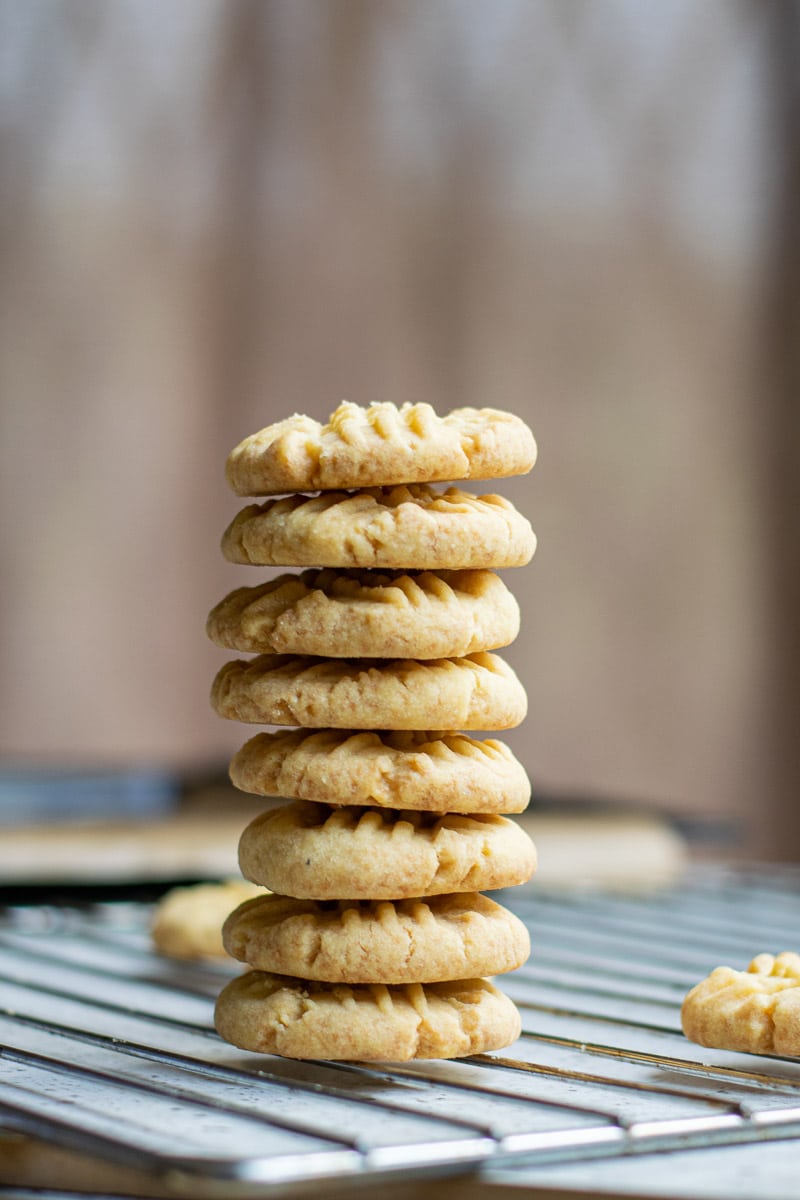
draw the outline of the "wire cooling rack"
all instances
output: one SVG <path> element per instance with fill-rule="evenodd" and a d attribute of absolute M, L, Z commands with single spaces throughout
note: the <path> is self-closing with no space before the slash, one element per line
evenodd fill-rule
<path fill-rule="evenodd" d="M 797 948 L 800 873 L 750 873 L 718 870 L 695 875 L 673 890 L 642 896 L 516 889 L 500 898 L 529 924 L 534 949 L 529 963 L 501 981 L 522 1011 L 523 1035 L 504 1052 L 460 1061 L 377 1067 L 287 1060 L 244 1053 L 224 1044 L 212 1030 L 213 998 L 237 966 L 178 964 L 150 952 L 147 906 L 123 903 L 77 908 L 9 906 L 0 915 L 0 1127 L 148 1173 L 162 1186 L 199 1196 L 249 1197 L 344 1190 L 381 1181 L 453 1175 L 506 1178 L 523 1168 L 527 1182 L 555 1167 L 637 1156 L 636 1195 L 654 1194 L 652 1154 L 707 1149 L 800 1138 L 800 1061 L 700 1049 L 680 1034 L 679 1007 L 686 990 L 721 962 L 743 968 L 756 952 Z"/>

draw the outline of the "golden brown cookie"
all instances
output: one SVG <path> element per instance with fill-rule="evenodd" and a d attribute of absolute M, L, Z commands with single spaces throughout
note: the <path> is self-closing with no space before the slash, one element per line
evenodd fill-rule
<path fill-rule="evenodd" d="M 526 808 L 530 798 L 530 783 L 523 767 L 505 744 L 494 739 L 477 740 L 462 733 L 328 731 L 295 730 L 256 734 L 235 755 L 230 766 L 230 779 L 239 790 L 260 795 L 304 799 L 331 804 L 348 804 L 436 812 L 475 813 L 519 813 Z"/>
<path fill-rule="evenodd" d="M 794 952 L 784 952 L 776 956 L 766 953 L 756 955 L 745 972 L 724 966 L 718 967 L 687 994 L 682 1007 L 682 1024 L 685 1035 L 691 1040 L 708 1047 L 755 1053 L 800 1056 L 800 955 Z"/>
<path fill-rule="evenodd" d="M 526 927 L 515 915 L 491 899 L 475 892 L 399 901 L 316 901 L 269 895 L 244 903 L 227 917 L 222 937 L 228 954 L 256 968 L 277 974 L 330 982 L 402 984 L 410 981 L 425 983 L 499 974 L 519 967 L 528 957 L 530 944 Z"/>
<path fill-rule="evenodd" d="M 415 730 L 434 729 L 498 730 L 514 727 L 524 719 L 527 706 L 526 693 L 511 667 L 495 654 L 483 653 L 460 658 L 423 661 L 403 660 L 340 659 L 263 655 L 251 660 L 236 660 L 226 663 L 217 674 L 211 690 L 211 703 L 220 716 L 244 722 L 322 728 Z"/>
<path fill-rule="evenodd" d="M 453 487 L 441 492 L 422 484 L 382 489 L 374 488 L 356 492 L 326 492 L 314 497 L 300 494 L 241 509 L 222 537 L 222 552 L 230 562 L 282 566 L 427 570 L 503 568 L 524 565 L 532 558 L 537 541 L 529 523 L 508 500 L 496 495 L 475 496 Z"/>
<path fill-rule="evenodd" d="M 239 867 L 245 877 L 281 895 L 309 899 L 407 899 L 457 892 L 491 890 L 513 886 L 528 880 L 536 867 L 535 849 L 529 837 L 513 820 L 491 815 L 429 814 L 349 807 L 334 807 L 297 800 L 261 814 L 244 830 L 239 843 Z"/>
<path fill-rule="evenodd" d="M 500 1049 L 514 1041 L 520 1034 L 520 1017 L 512 1002 L 484 978 L 426 985 L 412 984 L 403 986 L 327 984 L 251 971 L 227 984 L 217 1000 L 215 1016 L 216 1029 L 225 1040 L 249 1051 L 282 1055 L 288 1058 L 399 1062 L 417 1059 L 457 1057 Z"/>
<path fill-rule="evenodd" d="M 309 490 L 344 489 L 404 483 L 503 477 L 528 472 L 536 461 L 536 445 L 531 431 L 519 417 L 493 409 L 460 408 L 440 418 L 428 404 L 405 404 L 375 403 L 365 408 L 344 400 L 324 425 L 306 416 L 294 415 L 245 438 L 229 455 L 225 473 L 230 486 L 239 495 L 268 495 Z"/>
<path fill-rule="evenodd" d="M 151 935 L 155 949 L 161 954 L 182 959 L 194 959 L 208 957 L 227 957 L 222 938 L 222 925 L 231 911 L 244 902 L 265 895 L 265 889 L 243 880 L 228 881 L 173 888 L 160 899 L 155 908 L 151 925 Z"/>
<path fill-rule="evenodd" d="M 428 659 L 461 656 L 510 644 L 519 631 L 519 604 L 496 573 L 478 570 L 388 574 L 380 572 L 325 569 L 285 575 L 254 587 L 241 587 L 229 594 L 212 610 L 207 623 L 207 635 L 219 646 L 244 652 L 359 657 Z"/>

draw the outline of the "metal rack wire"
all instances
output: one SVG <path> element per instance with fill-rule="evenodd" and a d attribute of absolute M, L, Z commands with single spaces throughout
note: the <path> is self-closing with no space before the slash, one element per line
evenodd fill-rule
<path fill-rule="evenodd" d="M 210 1196 L 274 1196 L 290 1191 L 492 1170 L 677 1150 L 800 1137 L 800 1061 L 700 1049 L 684 1039 L 679 1028 L 679 1001 L 690 986 L 720 962 L 743 967 L 756 952 L 796 946 L 800 874 L 763 875 L 718 871 L 694 877 L 677 889 L 648 896 L 548 893 L 520 888 L 502 898 L 529 923 L 534 949 L 528 965 L 502 980 L 523 1014 L 523 1037 L 505 1052 L 461 1061 L 373 1067 L 350 1064 L 295 1062 L 240 1052 L 219 1040 L 212 1028 L 213 998 L 236 966 L 179 964 L 150 952 L 145 905 L 112 904 L 83 909 L 6 908 L 0 926 L 0 1126 L 120 1164 L 134 1165 L 171 1186 Z"/>

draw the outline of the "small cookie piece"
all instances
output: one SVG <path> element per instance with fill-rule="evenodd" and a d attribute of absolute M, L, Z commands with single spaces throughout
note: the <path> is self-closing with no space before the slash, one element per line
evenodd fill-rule
<path fill-rule="evenodd" d="M 256 734 L 235 754 L 230 765 L 230 779 L 237 789 L 258 795 L 305 799 L 333 805 L 342 804 L 436 812 L 475 813 L 519 813 L 527 807 L 532 789 L 525 770 L 506 745 L 494 739 L 476 740 L 462 733 L 433 733 L 412 731 L 362 732 L 327 730 L 314 731 L 296 730 Z"/>
<path fill-rule="evenodd" d="M 455 659 L 405 660 L 340 659 L 263 655 L 251 660 L 234 660 L 223 665 L 212 684 L 211 703 L 220 716 L 244 722 L 322 728 L 413 730 L 433 729 L 500 730 L 517 726 L 524 718 L 527 707 L 526 692 L 510 666 L 496 654 L 482 653 Z"/>
<path fill-rule="evenodd" d="M 682 1027 L 687 1038 L 704 1046 L 760 1054 L 800 1056 L 800 954 L 784 951 L 776 956 L 766 953 L 756 955 L 745 972 L 722 966 L 715 969 L 688 993 L 682 1005 Z"/>
<path fill-rule="evenodd" d="M 198 959 L 208 957 L 228 958 L 222 940 L 222 927 L 227 916 L 242 903 L 265 895 L 264 888 L 243 880 L 234 879 L 218 883 L 209 883 L 173 888 L 160 899 L 155 908 L 151 925 L 151 935 L 154 947 L 161 954 L 180 959 Z"/>
<path fill-rule="evenodd" d="M 467 655 L 509 644 L 519 632 L 519 604 L 496 573 L 480 570 L 387 574 L 376 571 L 308 570 L 299 575 L 286 574 L 255 587 L 241 587 L 229 594 L 212 610 L 207 623 L 207 635 L 219 646 L 243 652 L 355 657 L 432 659 Z"/>
<path fill-rule="evenodd" d="M 447 1058 L 483 1053 L 507 1046 L 520 1035 L 521 1019 L 512 1002 L 484 978 L 426 985 L 410 984 L 404 986 L 328 984 L 252 971 L 230 982 L 222 991 L 216 1003 L 215 1024 L 220 1037 L 242 1049 L 300 1059 L 351 1060 L 371 1062 L 402 1062 L 414 1059 Z"/>
<path fill-rule="evenodd" d="M 390 900 L 416 898 L 455 892 L 482 891 L 510 887 L 528 880 L 536 867 L 536 849 L 527 834 L 512 820 L 492 815 L 429 814 L 349 807 L 335 807 L 297 800 L 258 815 L 243 832 L 238 846 L 241 874 L 283 896 L 318 900 L 345 899 Z"/>
<path fill-rule="evenodd" d="M 536 539 L 529 523 L 508 500 L 496 495 L 475 496 L 453 487 L 441 492 L 420 483 L 407 487 L 373 488 L 355 492 L 328 492 L 312 497 L 302 494 L 243 508 L 222 535 L 222 553 L 233 563 L 283 566 L 398 569 L 403 570 L 487 569 L 525 565 L 535 553 Z"/>
<path fill-rule="evenodd" d="M 222 933 L 225 947 L 231 956 L 267 972 L 335 983 L 428 983 L 498 974 L 518 968 L 527 958 L 531 947 L 526 927 L 516 916 L 490 898 L 477 893 L 437 895 L 426 900 L 321 902 L 270 895 L 246 902 L 228 916 Z"/>
<path fill-rule="evenodd" d="M 268 495 L 309 490 L 344 489 L 415 482 L 496 478 L 525 473 L 533 467 L 538 449 L 529 427 L 515 415 L 493 409 L 460 408 L 440 418 L 428 404 L 373 403 L 367 409 L 343 400 L 325 424 L 297 414 L 249 435 L 229 454 L 225 474 L 231 488 L 239 495 Z"/>

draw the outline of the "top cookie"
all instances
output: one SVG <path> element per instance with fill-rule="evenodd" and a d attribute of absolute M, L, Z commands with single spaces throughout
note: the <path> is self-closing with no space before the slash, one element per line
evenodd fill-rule
<path fill-rule="evenodd" d="M 430 405 L 375 403 L 365 408 L 344 400 L 324 424 L 305 416 L 294 415 L 245 438 L 229 455 L 225 471 L 229 485 L 239 495 L 267 495 L 310 490 L 346 489 L 420 482 L 499 478 L 528 472 L 536 461 L 537 447 L 531 431 L 519 417 L 493 409 L 459 408 L 440 418 Z"/>

